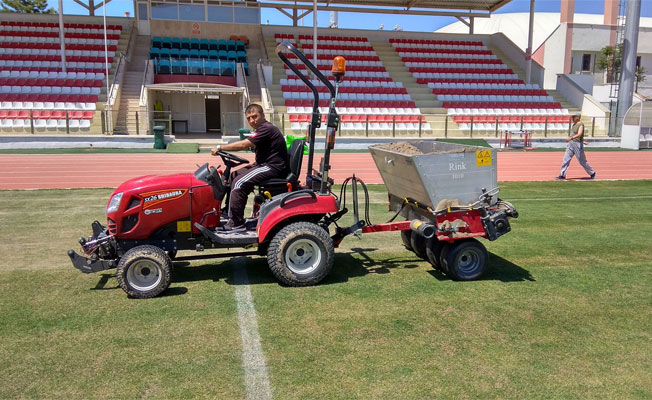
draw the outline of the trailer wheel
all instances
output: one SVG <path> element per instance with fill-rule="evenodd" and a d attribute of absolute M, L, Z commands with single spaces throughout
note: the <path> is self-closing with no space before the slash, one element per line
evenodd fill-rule
<path fill-rule="evenodd" d="M 427 241 L 426 250 L 426 256 L 428 260 L 434 268 L 439 270 L 443 270 L 441 263 L 440 257 L 441 257 L 442 250 L 446 242 L 439 241 L 435 236 Z"/>
<path fill-rule="evenodd" d="M 488 255 L 485 246 L 474 238 L 465 240 L 459 240 L 443 248 L 441 258 L 442 266 L 450 277 L 455 280 L 473 280 L 478 278 L 485 272 L 488 262 Z"/>
<path fill-rule="evenodd" d="M 412 231 L 408 229 L 409 230 L 402 230 L 401 233 L 401 238 L 404 245 L 407 250 L 412 251 L 413 251 L 413 249 L 411 243 L 411 239 Z"/>
<path fill-rule="evenodd" d="M 147 245 L 135 247 L 126 252 L 117 266 L 116 275 L 119 286 L 130 296 L 139 299 L 155 297 L 160 294 L 170 285 L 172 270 L 172 262 L 163 250 L 155 246 Z"/>
<path fill-rule="evenodd" d="M 411 246 L 415 254 L 422 259 L 427 260 L 426 249 L 427 245 L 427 241 L 424 237 L 417 233 L 412 232 L 410 238 Z"/>
<path fill-rule="evenodd" d="M 279 231 L 273 238 L 267 250 L 268 264 L 273 274 L 282 282 L 291 286 L 307 286 L 316 284 L 326 277 L 332 268 L 334 257 L 334 248 L 333 243 L 326 230 L 316 224 L 307 222 L 297 222 L 288 225 Z"/>

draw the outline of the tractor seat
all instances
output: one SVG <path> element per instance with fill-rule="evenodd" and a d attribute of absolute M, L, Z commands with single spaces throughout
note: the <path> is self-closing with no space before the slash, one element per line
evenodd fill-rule
<path fill-rule="evenodd" d="M 289 191 L 287 187 L 288 183 L 292 185 L 292 190 L 296 189 L 298 185 L 298 180 L 302 164 L 303 156 L 303 152 L 305 141 L 303 140 L 294 140 L 288 151 L 289 163 L 290 171 L 285 178 L 275 178 L 262 182 L 258 185 L 259 189 L 258 192 L 261 193 L 268 191 L 272 196 L 278 194 Z"/>

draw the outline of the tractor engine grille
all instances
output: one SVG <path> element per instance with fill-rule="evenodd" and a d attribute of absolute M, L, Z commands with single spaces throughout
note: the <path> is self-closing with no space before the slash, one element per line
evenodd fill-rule
<path fill-rule="evenodd" d="M 122 222 L 122 232 L 128 232 L 134 228 L 138 222 L 138 214 L 134 214 L 124 218 Z"/>
<path fill-rule="evenodd" d="M 111 235 L 116 235 L 117 233 L 117 226 L 115 222 L 112 219 L 108 218 L 107 217 L 107 221 L 109 233 Z"/>

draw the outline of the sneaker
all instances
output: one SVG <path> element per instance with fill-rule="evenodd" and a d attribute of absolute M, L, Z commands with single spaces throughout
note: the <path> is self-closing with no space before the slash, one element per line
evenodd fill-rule
<path fill-rule="evenodd" d="M 590 180 L 594 180 L 596 175 L 596 174 L 595 170 L 590 176 L 589 180 L 590 178 Z"/>
<path fill-rule="evenodd" d="M 220 233 L 232 233 L 243 232 L 246 230 L 246 226 L 243 224 L 235 226 L 232 223 L 232 221 L 230 221 L 221 227 L 220 228 Z"/>
<path fill-rule="evenodd" d="M 565 176 L 559 175 L 561 176 L 558 176 L 554 179 L 557 180 L 565 180 Z"/>

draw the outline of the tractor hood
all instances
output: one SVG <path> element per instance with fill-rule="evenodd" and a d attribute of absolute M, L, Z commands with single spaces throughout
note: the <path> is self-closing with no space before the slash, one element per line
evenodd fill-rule
<path fill-rule="evenodd" d="M 189 173 L 178 173 L 180 174 L 166 175 L 151 175 L 143 176 L 131 179 L 121 184 L 114 192 L 115 193 L 135 191 L 140 192 L 153 190 L 177 188 L 183 188 L 188 189 L 193 183 L 193 175 Z"/>

